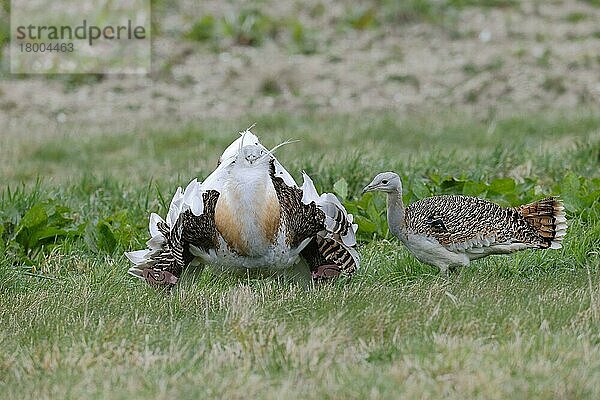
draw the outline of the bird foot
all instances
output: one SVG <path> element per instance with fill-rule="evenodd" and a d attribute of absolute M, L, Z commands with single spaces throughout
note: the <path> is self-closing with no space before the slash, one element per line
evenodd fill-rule
<path fill-rule="evenodd" d="M 150 285 L 155 286 L 163 286 L 167 285 L 169 286 L 173 286 L 177 283 L 178 279 L 175 275 L 167 271 L 161 270 L 156 270 L 151 268 L 147 268 L 142 271 L 142 275 Z"/>
<path fill-rule="evenodd" d="M 340 268 L 335 264 L 327 264 L 319 266 L 315 270 L 311 272 L 312 278 L 315 280 L 321 280 L 334 278 L 338 277 L 341 273 Z"/>

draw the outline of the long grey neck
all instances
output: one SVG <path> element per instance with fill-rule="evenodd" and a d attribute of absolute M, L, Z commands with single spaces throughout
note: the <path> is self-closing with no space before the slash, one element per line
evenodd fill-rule
<path fill-rule="evenodd" d="M 396 191 L 387 194 L 387 218 L 390 231 L 401 240 L 406 240 L 405 217 L 405 209 L 403 204 L 401 188 Z"/>

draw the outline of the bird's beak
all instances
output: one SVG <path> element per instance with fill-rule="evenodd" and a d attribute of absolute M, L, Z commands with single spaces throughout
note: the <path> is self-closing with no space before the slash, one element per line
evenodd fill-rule
<path fill-rule="evenodd" d="M 372 190 L 374 188 L 370 185 L 368 185 L 363 188 L 362 193 L 363 195 L 368 192 Z"/>

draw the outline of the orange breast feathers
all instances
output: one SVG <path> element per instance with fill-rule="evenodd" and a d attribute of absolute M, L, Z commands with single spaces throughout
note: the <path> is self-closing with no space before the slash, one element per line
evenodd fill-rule
<path fill-rule="evenodd" d="M 279 202 L 272 184 L 266 187 L 250 189 L 238 186 L 224 191 L 220 195 L 215 208 L 215 221 L 217 229 L 229 246 L 241 255 L 247 256 L 258 255 L 267 247 L 275 242 L 281 221 L 281 212 Z"/>

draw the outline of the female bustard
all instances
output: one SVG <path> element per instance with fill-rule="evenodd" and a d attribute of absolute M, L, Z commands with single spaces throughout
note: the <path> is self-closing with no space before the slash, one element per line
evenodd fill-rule
<path fill-rule="evenodd" d="M 559 249 L 567 227 L 563 204 L 557 198 L 547 198 L 537 202 L 514 208 L 504 208 L 483 199 L 457 195 L 437 196 L 423 199 L 412 204 L 405 209 L 402 198 L 402 187 L 400 177 L 394 172 L 385 172 L 377 175 L 364 191 L 381 191 L 387 193 L 387 218 L 390 231 L 403 242 L 408 249 L 419 261 L 438 267 L 443 275 L 447 275 L 448 268 L 460 267 L 469 265 L 470 261 L 494 254 L 507 254 L 528 248 L 541 249 Z"/>
<path fill-rule="evenodd" d="M 224 151 L 215 170 L 203 183 L 193 179 L 185 190 L 178 188 L 171 203 L 165 221 L 155 213 L 150 216 L 150 239 L 147 243 L 148 249 L 125 253 L 133 264 L 128 273 L 154 283 L 175 284 L 183 269 L 190 265 L 208 264 L 227 269 L 276 268 L 290 268 L 302 260 L 308 264 L 314 278 L 324 278 L 355 272 L 359 262 L 355 238 L 356 224 L 333 193 L 318 195 L 311 178 L 303 172 L 304 184 L 299 188 L 294 180 L 273 155 L 273 150 L 268 151 L 248 129 Z"/>

